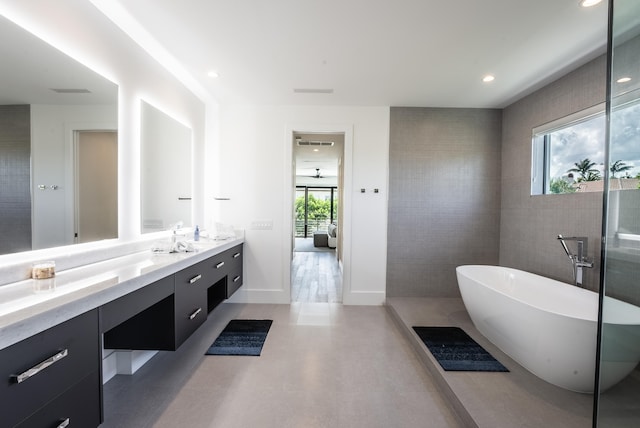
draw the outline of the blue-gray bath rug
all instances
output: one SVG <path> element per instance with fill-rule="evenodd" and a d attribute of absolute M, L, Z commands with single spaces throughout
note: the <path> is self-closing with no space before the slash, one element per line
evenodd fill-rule
<path fill-rule="evenodd" d="M 499 372 L 508 372 L 509 370 L 505 367 L 461 329 L 457 327 L 417 327 L 413 326 L 414 330 L 445 371 L 476 371 Z"/>
<path fill-rule="evenodd" d="M 234 355 L 259 356 L 272 323 L 272 320 L 231 320 L 206 353 L 206 355 Z"/>

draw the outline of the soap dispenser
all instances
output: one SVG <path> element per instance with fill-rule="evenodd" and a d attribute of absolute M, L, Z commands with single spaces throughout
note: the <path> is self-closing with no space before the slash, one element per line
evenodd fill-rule
<path fill-rule="evenodd" d="M 200 231 L 198 225 L 196 225 L 194 232 L 194 241 L 199 241 L 200 237 Z"/>

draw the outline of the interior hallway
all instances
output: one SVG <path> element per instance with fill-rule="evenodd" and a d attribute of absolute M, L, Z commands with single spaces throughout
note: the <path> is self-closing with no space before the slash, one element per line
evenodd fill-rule
<path fill-rule="evenodd" d="M 101 427 L 174 427 L 178 426 L 227 428 L 242 427 L 280 428 L 289 427 L 430 427 L 435 428 L 460 426 L 437 390 L 434 382 L 417 358 L 415 353 L 383 306 L 345 306 L 337 304 L 294 303 L 290 305 L 247 305 L 223 303 L 211 313 L 207 321 L 175 352 L 161 352 L 132 376 L 117 375 L 104 386 L 105 422 Z M 270 319 L 274 321 L 260 357 L 232 356 L 204 356 L 205 352 L 230 319 Z"/>

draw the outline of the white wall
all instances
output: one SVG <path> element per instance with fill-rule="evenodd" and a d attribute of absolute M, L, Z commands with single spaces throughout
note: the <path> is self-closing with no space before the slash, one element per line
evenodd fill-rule
<path fill-rule="evenodd" d="M 74 239 L 73 157 L 73 130 L 117 130 L 117 108 L 110 106 L 83 105 L 79 106 L 67 105 L 31 105 L 32 193 L 32 241 L 33 249 L 49 248 L 56 246 L 72 244 Z M 47 186 L 47 190 L 37 190 L 40 184 Z M 52 184 L 59 187 L 55 190 L 51 189 Z"/>
<path fill-rule="evenodd" d="M 230 201 L 218 201 L 215 208 L 216 220 L 245 230 L 245 284 L 232 300 L 241 302 L 290 303 L 290 272 L 293 192 L 292 173 L 292 132 L 345 132 L 345 219 L 343 227 L 344 235 L 344 304 L 383 304 L 385 296 L 389 121 L 389 107 L 329 107 L 223 106 L 220 111 L 220 137 L 219 192 L 229 197 Z M 273 220 L 272 230 L 252 230 L 252 221 Z M 361 188 L 366 189 L 366 193 L 360 193 Z"/>

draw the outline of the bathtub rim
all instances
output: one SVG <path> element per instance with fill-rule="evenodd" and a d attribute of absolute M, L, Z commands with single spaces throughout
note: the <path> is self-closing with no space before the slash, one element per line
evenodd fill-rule
<path fill-rule="evenodd" d="M 516 301 L 524 305 L 559 316 L 590 322 L 598 322 L 598 315 L 599 293 L 548 277 L 520 269 L 505 266 L 484 264 L 469 264 L 456 266 L 456 275 L 462 275 L 472 281 L 476 282 L 493 291 Z M 541 305 L 537 305 L 516 296 L 506 293 L 499 289 L 472 277 L 465 271 L 478 270 L 501 270 L 534 278 L 540 278 L 552 285 L 563 287 L 568 291 L 580 294 L 583 298 L 594 299 L 590 303 L 595 304 L 592 314 L 594 316 L 580 316 L 548 308 Z M 605 304 L 603 310 L 603 314 L 606 324 L 623 325 L 640 325 L 640 307 L 631 304 L 605 295 Z M 458 280 L 458 286 L 464 301 L 464 297 Z"/>

